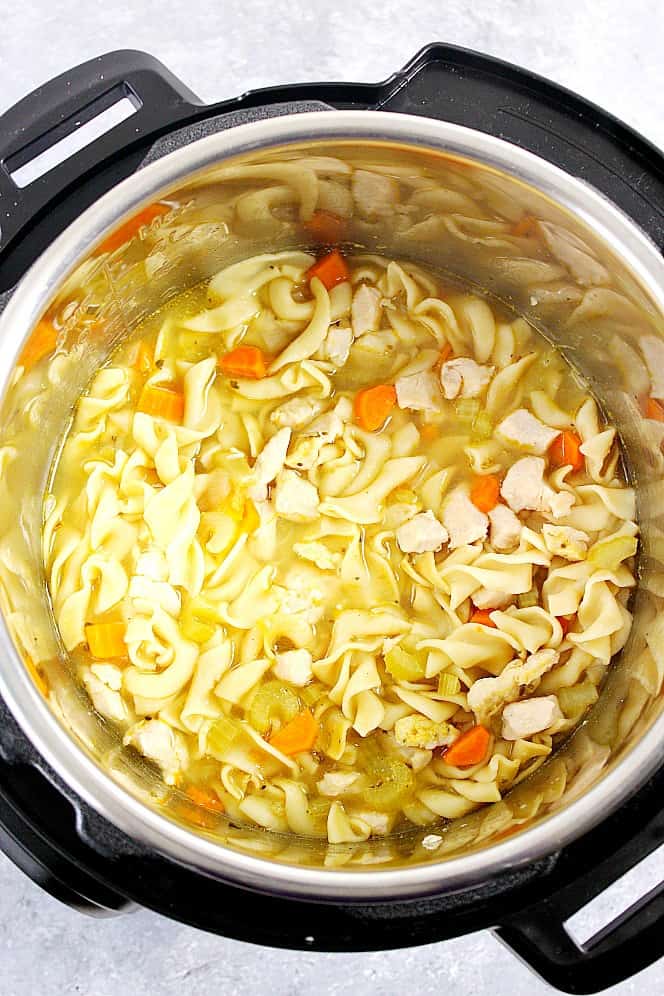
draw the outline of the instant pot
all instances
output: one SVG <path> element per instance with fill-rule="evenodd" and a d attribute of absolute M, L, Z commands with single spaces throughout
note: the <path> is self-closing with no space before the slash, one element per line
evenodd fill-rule
<path fill-rule="evenodd" d="M 664 157 L 622 123 L 577 96 L 518 68 L 463 49 L 433 44 L 384 84 L 299 84 L 262 90 L 206 107 L 158 61 L 143 53 L 123 50 L 92 60 L 38 89 L 0 117 L 0 388 L 2 392 L 0 507 L 0 840 L 3 851 L 37 883 L 70 906 L 94 915 L 120 914 L 141 905 L 211 932 L 266 945 L 329 951 L 356 951 L 417 945 L 488 927 L 549 983 L 568 992 L 596 992 L 644 968 L 664 954 L 664 895 L 659 887 L 582 947 L 564 929 L 567 919 L 661 844 L 664 827 L 664 721 L 661 690 L 664 671 L 663 424 L 643 418 L 644 366 L 637 347 L 641 336 L 664 340 Z M 627 473 L 637 490 L 642 539 L 633 633 L 589 718 L 561 750 L 503 801 L 444 827 L 412 831 L 396 841 L 331 846 L 231 825 L 213 828 L 178 811 L 163 784 L 124 751 L 67 676 L 66 662 L 43 647 L 55 639 L 40 564 L 41 501 L 48 467 L 76 398 L 117 339 L 173 294 L 211 275 L 224 262 L 269 247 L 291 246 L 299 228 L 287 194 L 264 196 L 266 177 L 314 174 L 332 189 L 335 171 L 370 164 L 385 176 L 420 177 L 425 211 L 415 235 L 390 211 L 367 212 L 351 230 L 354 245 L 434 264 L 478 285 L 541 326 L 585 377 L 621 432 Z M 17 376 L 22 350 L 43 312 L 58 310 L 66 353 L 41 380 Z M 123 98 L 131 104 L 131 115 L 33 180 L 26 166 Z M 264 231 L 229 230 L 215 213 L 218 191 L 253 183 Z M 173 209 L 174 220 L 159 219 L 138 239 L 122 241 L 122 226 L 156 200 Z M 534 219 L 544 237 L 534 246 L 523 219 Z M 306 182 L 298 181 L 298 206 L 306 215 Z"/>

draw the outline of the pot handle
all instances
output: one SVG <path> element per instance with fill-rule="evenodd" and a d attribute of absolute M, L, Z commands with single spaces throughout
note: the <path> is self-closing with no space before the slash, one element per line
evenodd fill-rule
<path fill-rule="evenodd" d="M 27 224 L 37 220 L 44 209 L 91 171 L 106 162 L 109 172 L 107 188 L 130 174 L 137 166 L 137 158 L 126 155 L 132 148 L 144 149 L 147 143 L 175 125 L 201 104 L 198 98 L 157 59 L 141 51 L 122 50 L 108 53 L 84 63 L 39 87 L 0 116 L 0 251 L 4 250 Z M 56 145 L 96 119 L 105 112 L 113 116 L 114 122 L 109 129 L 61 161 L 49 166 L 45 156 L 58 158 Z M 26 164 L 38 165 L 34 160 L 43 155 L 40 165 L 45 171 L 31 181 L 26 174 Z M 119 121 L 119 101 L 125 101 L 121 112 L 131 115 Z"/>
<path fill-rule="evenodd" d="M 596 993 L 622 982 L 664 956 L 664 881 L 659 881 L 639 898 L 637 892 L 631 905 L 583 944 L 577 944 L 565 926 L 577 912 L 620 880 L 660 847 L 664 840 L 664 811 L 661 807 L 663 775 L 658 774 L 631 802 L 605 820 L 602 830 L 579 840 L 559 854 L 550 882 L 557 887 L 553 893 L 504 919 L 495 930 L 497 937 L 548 983 L 567 993 Z M 620 882 L 621 895 L 629 894 L 631 882 Z M 652 869 L 655 859 L 648 862 Z"/>
<path fill-rule="evenodd" d="M 376 108 L 435 118 L 476 129 L 524 148 L 593 186 L 625 211 L 664 252 L 664 157 L 661 151 L 641 135 L 606 111 L 558 84 L 511 64 L 475 51 L 441 43 L 435 43 L 422 49 L 400 72 L 383 84 Z"/>

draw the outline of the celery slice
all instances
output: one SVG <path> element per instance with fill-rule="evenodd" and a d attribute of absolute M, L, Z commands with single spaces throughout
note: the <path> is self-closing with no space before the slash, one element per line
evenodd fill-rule
<path fill-rule="evenodd" d="M 301 707 L 299 698 L 292 689 L 276 680 L 269 681 L 259 688 L 251 703 L 248 713 L 249 722 L 259 733 L 264 734 L 268 731 L 272 724 L 274 719 L 279 719 L 283 725 L 289 722 L 299 713 Z"/>
<path fill-rule="evenodd" d="M 415 655 L 403 650 L 400 646 L 395 646 L 390 649 L 385 656 L 385 665 L 387 670 L 396 680 L 415 681 L 425 676 L 426 665 L 424 659 L 418 659 Z"/>

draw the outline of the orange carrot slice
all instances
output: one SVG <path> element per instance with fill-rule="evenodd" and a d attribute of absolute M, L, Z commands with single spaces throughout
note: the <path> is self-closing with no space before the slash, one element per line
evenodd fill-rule
<path fill-rule="evenodd" d="M 476 477 L 471 487 L 470 496 L 472 502 L 482 513 L 487 513 L 496 507 L 498 503 L 500 494 L 500 479 L 495 475 L 485 475 Z"/>
<path fill-rule="evenodd" d="M 155 203 L 147 207 L 134 216 L 108 236 L 95 251 L 95 255 L 114 251 L 133 239 L 139 232 L 141 228 L 149 224 L 157 218 L 167 214 L 170 208 L 167 204 Z"/>
<path fill-rule="evenodd" d="M 256 379 L 263 379 L 267 374 L 267 368 L 264 355 L 261 348 L 245 345 L 239 346 L 222 356 L 219 361 L 219 365 L 223 373 L 229 376 Z"/>
<path fill-rule="evenodd" d="M 357 393 L 354 400 L 354 414 L 356 422 L 366 431 L 376 431 L 382 427 L 397 401 L 396 389 L 393 385 L 380 384 L 374 387 L 362 390 Z"/>
<path fill-rule="evenodd" d="M 495 622 L 491 619 L 490 612 L 495 610 L 474 609 L 470 617 L 469 622 L 476 623 L 493 628 L 497 628 Z"/>
<path fill-rule="evenodd" d="M 455 767 L 469 767 L 480 763 L 486 756 L 491 737 L 489 731 L 481 725 L 476 725 L 461 735 L 443 754 L 443 760 L 448 764 Z"/>
<path fill-rule="evenodd" d="M 344 238 L 346 226 L 345 220 L 335 213 L 323 210 L 316 210 L 303 226 L 310 236 L 318 242 L 324 244 L 333 245 L 339 242 Z"/>
<path fill-rule="evenodd" d="M 86 625 L 85 632 L 89 648 L 93 657 L 101 659 L 121 657 L 126 656 L 126 646 L 124 638 L 125 632 L 125 622 L 111 622 Z"/>
<path fill-rule="evenodd" d="M 310 268 L 306 274 L 306 278 L 310 281 L 316 276 L 328 291 L 337 285 L 348 280 L 350 276 L 350 273 L 346 262 L 339 250 L 335 249 L 318 260 Z"/>
<path fill-rule="evenodd" d="M 184 395 L 171 386 L 153 384 L 144 386 L 137 407 L 137 411 L 151 415 L 155 417 L 160 417 L 172 422 L 181 423 L 184 415 Z"/>
<path fill-rule="evenodd" d="M 567 616 L 556 617 L 558 622 L 561 626 L 563 633 L 563 637 L 565 637 L 569 631 L 575 620 L 575 615 Z"/>
<path fill-rule="evenodd" d="M 289 756 L 312 749 L 318 735 L 319 725 L 310 710 L 305 709 L 270 738 L 269 743 L 276 749 Z"/>
<path fill-rule="evenodd" d="M 439 429 L 434 423 L 425 423 L 419 428 L 419 432 L 422 439 L 426 441 L 432 441 L 439 437 Z"/>
<path fill-rule="evenodd" d="M 217 813 L 223 813 L 225 809 L 223 804 L 216 794 L 201 788 L 195 785 L 190 785 L 186 788 L 185 793 L 192 802 L 199 806 Z"/>
<path fill-rule="evenodd" d="M 553 465 L 560 467 L 570 465 L 574 471 L 578 471 L 584 467 L 584 457 L 580 450 L 582 443 L 580 437 L 575 433 L 569 430 L 565 430 L 554 440 L 549 449 L 549 457 Z"/>
<path fill-rule="evenodd" d="M 57 331 L 49 320 L 41 319 L 32 332 L 19 358 L 19 364 L 25 368 L 26 372 L 38 363 L 42 358 L 55 350 L 57 342 Z"/>
<path fill-rule="evenodd" d="M 645 414 L 646 418 L 664 423 L 664 406 L 656 398 L 648 397 L 645 403 Z"/>

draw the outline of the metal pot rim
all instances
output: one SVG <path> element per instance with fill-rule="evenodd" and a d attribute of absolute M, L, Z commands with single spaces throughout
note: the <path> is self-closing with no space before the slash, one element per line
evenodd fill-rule
<path fill-rule="evenodd" d="M 664 733 L 664 714 L 601 781 L 562 810 L 518 835 L 482 850 L 440 862 L 388 870 L 339 871 L 290 865 L 232 850 L 179 826 L 135 798 L 108 775 L 68 736 L 33 684 L 16 651 L 3 619 L 0 623 L 0 649 L 7 664 L 0 670 L 0 693 L 25 733 L 53 769 L 75 792 L 119 829 L 170 857 L 226 881 L 260 891 L 330 902 L 387 901 L 461 890 L 486 881 L 498 872 L 523 866 L 551 854 L 594 827 L 639 788 L 658 766 Z M 664 311 L 664 263 L 655 245 L 628 217 L 593 188 L 542 159 L 507 142 L 461 126 L 417 116 L 370 111 L 323 111 L 287 116 L 244 125 L 198 140 L 169 154 L 120 183 L 91 206 L 51 244 L 21 281 L 0 319 L 0 393 L 4 394 L 23 341 L 51 296 L 77 263 L 120 222 L 160 195 L 161 191 L 231 156 L 297 143 L 354 139 L 424 147 L 474 159 L 534 187 L 576 215 L 617 251 Z M 21 340 L 16 339 L 16 329 L 24 330 Z"/>

